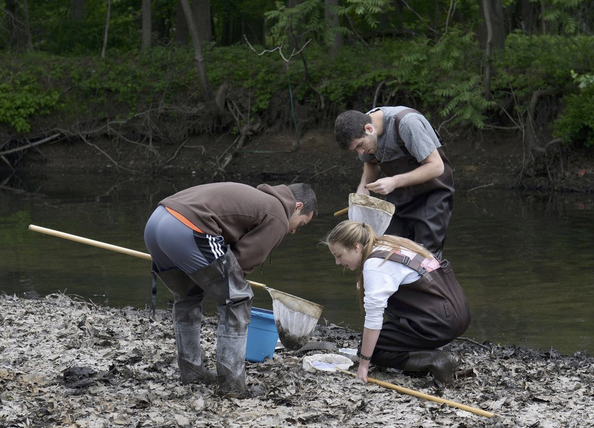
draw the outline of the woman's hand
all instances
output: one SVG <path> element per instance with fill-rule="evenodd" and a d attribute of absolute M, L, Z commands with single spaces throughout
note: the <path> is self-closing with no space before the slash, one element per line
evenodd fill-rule
<path fill-rule="evenodd" d="M 359 365 L 356 378 L 361 380 L 366 383 L 367 382 L 368 366 L 365 366 L 361 364 L 359 364 Z"/>
<path fill-rule="evenodd" d="M 357 375 L 356 377 L 364 382 L 367 382 L 367 376 L 369 368 L 375 347 L 379 337 L 381 330 L 375 330 L 364 327 L 363 330 L 362 341 L 360 350 L 359 355 L 359 365 Z"/>

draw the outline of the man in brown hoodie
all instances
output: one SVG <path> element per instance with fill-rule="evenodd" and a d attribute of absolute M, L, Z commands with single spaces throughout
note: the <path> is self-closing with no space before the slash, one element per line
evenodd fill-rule
<path fill-rule="evenodd" d="M 313 217 L 317 208 L 316 196 L 310 186 L 303 183 L 273 186 L 262 184 L 256 188 L 240 183 L 225 182 L 199 185 L 179 192 L 161 201 L 146 225 L 144 239 L 153 260 L 153 271 L 174 295 L 173 318 L 181 380 L 185 384 L 199 381 L 207 383 L 218 382 L 220 395 L 245 398 L 249 394 L 245 381 L 245 353 L 247 341 L 247 327 L 250 321 L 253 293 L 245 277 L 264 261 L 271 251 L 278 246 L 288 232 L 295 233 L 298 227 L 306 225 Z M 202 313 L 202 302 L 206 292 L 217 302 L 219 313 L 217 340 L 216 374 L 206 369 L 202 358 L 200 344 L 200 329 Z"/>

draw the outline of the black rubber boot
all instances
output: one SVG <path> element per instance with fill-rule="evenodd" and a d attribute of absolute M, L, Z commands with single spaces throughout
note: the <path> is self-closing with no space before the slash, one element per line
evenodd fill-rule
<path fill-rule="evenodd" d="M 409 353 L 409 358 L 404 364 L 402 368 L 408 371 L 429 371 L 433 375 L 435 386 L 441 389 L 445 387 L 453 385 L 454 376 L 454 372 L 458 364 L 457 358 L 449 352 L 436 350 L 428 351 L 414 351 Z"/>

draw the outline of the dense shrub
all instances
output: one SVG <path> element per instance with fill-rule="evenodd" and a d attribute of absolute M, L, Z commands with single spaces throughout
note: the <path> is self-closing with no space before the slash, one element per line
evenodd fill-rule
<path fill-rule="evenodd" d="M 514 34 L 508 37 L 505 51 L 496 56 L 491 91 L 494 102 L 486 101 L 483 75 L 484 55 L 473 34 L 452 29 L 437 41 L 427 38 L 376 40 L 344 47 L 334 55 L 329 55 L 326 47 L 312 43 L 300 52 L 270 50 L 242 45 L 204 49 L 203 53 L 210 83 L 215 91 L 223 85 L 228 86 L 228 95 L 240 110 L 252 116 L 256 115 L 275 123 L 285 121 L 287 126 L 294 126 L 295 115 L 301 115 L 300 120 L 311 122 L 330 119 L 336 112 L 349 108 L 364 110 L 375 105 L 402 104 L 439 114 L 433 121 L 446 120 L 450 128 L 463 124 L 481 128 L 493 120 L 492 110 L 515 108 L 517 114 L 525 114 L 534 91 L 549 89 L 557 93 L 557 104 L 566 106 L 556 120 L 554 133 L 564 140 L 592 146 L 592 82 L 579 89 L 571 76 L 572 69 L 583 80 L 594 67 L 594 37 L 527 37 Z M 64 57 L 34 54 L 18 56 L 3 54 L 0 60 L 4 65 L 0 70 L 0 127 L 21 134 L 30 133 L 33 119 L 56 113 L 68 123 L 77 124 L 95 120 L 117 120 L 122 123 L 137 115 L 153 114 L 150 120 L 159 128 L 159 121 L 169 120 L 162 112 L 168 109 L 188 124 L 204 99 L 192 49 L 185 47 L 159 47 L 146 51 L 130 52 L 108 51 L 106 57 Z M 278 109 L 295 109 L 300 112 L 279 114 Z"/>
<path fill-rule="evenodd" d="M 563 114 L 556 120 L 554 134 L 557 137 L 562 138 L 564 142 L 589 147 L 594 146 L 594 74 L 577 75 L 574 71 L 572 75 L 578 87 L 578 92 L 570 94 L 565 97 L 566 108 Z"/>

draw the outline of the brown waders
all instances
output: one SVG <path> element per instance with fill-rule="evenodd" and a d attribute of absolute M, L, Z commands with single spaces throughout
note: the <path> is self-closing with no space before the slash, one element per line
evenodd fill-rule
<path fill-rule="evenodd" d="M 253 293 L 233 253 L 229 250 L 226 255 L 217 259 L 208 266 L 187 275 L 176 268 L 157 274 L 174 295 L 173 318 L 179 366 L 183 384 L 198 381 L 215 382 L 215 375 L 205 369 L 201 355 L 200 340 L 200 331 L 202 312 L 202 303 L 205 293 L 209 294 L 217 304 L 219 321 L 217 330 L 216 377 L 221 395 L 240 397 L 248 394 L 245 379 L 245 356 L 247 340 L 247 327 L 250 321 Z"/>
<path fill-rule="evenodd" d="M 411 371 L 431 371 L 436 387 L 442 387 L 452 384 L 453 374 L 457 366 L 457 358 L 450 353 L 436 349 L 447 344 L 465 332 L 470 322 L 470 311 L 464 291 L 457 281 L 451 266 L 447 260 L 442 261 L 438 269 L 428 272 L 423 267 L 424 257 L 420 255 L 410 258 L 397 253 L 391 255 L 388 260 L 406 265 L 422 276 L 416 281 L 409 284 L 401 284 L 397 292 L 390 297 L 385 313 L 386 317 L 371 359 L 372 364 Z M 369 256 L 384 259 L 389 253 L 378 250 Z"/>
<path fill-rule="evenodd" d="M 437 149 L 444 164 L 444 171 L 441 176 L 419 185 L 396 189 L 385 198 L 389 201 L 396 205 L 396 211 L 385 233 L 404 237 L 410 239 L 422 245 L 441 259 L 453 207 L 454 187 L 452 170 L 443 145 Z M 387 177 L 412 171 L 420 165 L 415 158 L 410 156 L 379 164 L 382 171 Z"/>
<path fill-rule="evenodd" d="M 385 233 L 408 238 L 424 246 L 440 260 L 443 255 L 443 249 L 452 212 L 455 190 L 451 165 L 446 153 L 445 145 L 441 145 L 437 150 L 444 164 L 444 171 L 440 176 L 422 184 L 396 189 L 385 198 L 396 205 L 396 211 Z M 392 176 L 409 172 L 421 166 L 417 160 L 408 150 L 398 131 L 401 119 L 408 113 L 420 113 L 413 109 L 404 109 L 395 116 L 394 123 L 396 142 L 404 156 L 390 161 L 380 162 L 381 171 L 387 176 Z M 434 129 L 437 138 L 441 141 L 439 134 Z"/>

